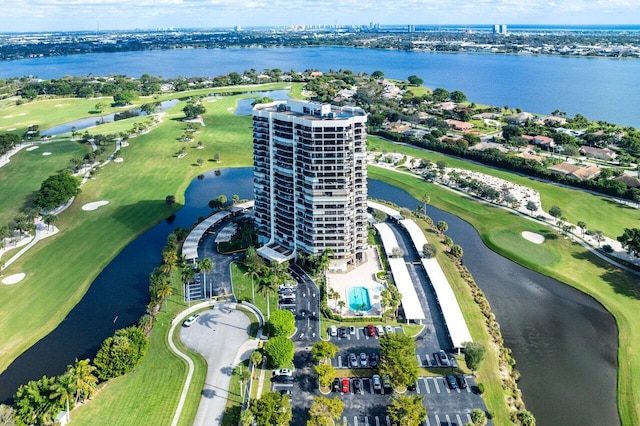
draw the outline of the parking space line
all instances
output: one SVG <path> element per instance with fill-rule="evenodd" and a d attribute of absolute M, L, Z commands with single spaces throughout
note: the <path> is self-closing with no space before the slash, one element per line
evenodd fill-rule
<path fill-rule="evenodd" d="M 471 423 L 472 421 L 470 414 L 471 413 L 467 413 L 467 417 L 468 423 Z"/>
<path fill-rule="evenodd" d="M 457 422 L 458 422 L 457 424 L 459 425 L 463 425 L 463 423 L 461 418 L 459 414 L 456 414 Z"/>
<path fill-rule="evenodd" d="M 434 383 L 437 393 L 440 393 L 439 384 L 437 379 L 435 378 L 434 377 L 433 382 Z"/>
<path fill-rule="evenodd" d="M 418 364 L 419 366 L 423 366 L 420 356 L 421 355 L 416 354 L 416 357 L 418 361 Z"/>
<path fill-rule="evenodd" d="M 445 414 L 446 421 L 447 419 L 447 424 L 450 426 L 451 426 L 451 422 L 448 413 L 446 416 Z"/>
<path fill-rule="evenodd" d="M 346 416 L 343 416 L 343 418 L 342 423 L 344 424 L 348 424 L 348 421 Z"/>
<path fill-rule="evenodd" d="M 387 426 L 391 426 L 390 418 L 387 414 L 386 418 Z"/>
<path fill-rule="evenodd" d="M 416 387 L 416 393 L 419 394 L 421 393 L 419 383 L 419 381 L 417 381 L 415 385 Z"/>
<path fill-rule="evenodd" d="M 446 383 L 446 378 L 443 377 L 443 384 L 445 388 L 447 391 L 447 393 L 451 393 L 451 390 L 447 382 Z"/>
<path fill-rule="evenodd" d="M 358 420 L 357 416 L 354 416 L 354 426 L 358 426 Z"/>
<path fill-rule="evenodd" d="M 441 425 L 441 423 L 438 415 L 436 413 L 435 418 L 436 425 Z"/>
<path fill-rule="evenodd" d="M 424 378 L 422 379 L 425 385 L 427 393 L 431 393 L 430 390 L 430 388 L 428 382 L 428 378 Z"/>
<path fill-rule="evenodd" d="M 426 367 L 431 367 L 431 360 L 429 355 L 427 353 L 425 356 L 425 361 Z"/>
<path fill-rule="evenodd" d="M 376 426 L 380 426 L 380 421 L 378 416 L 375 416 L 375 424 Z"/>
<path fill-rule="evenodd" d="M 430 422 L 428 416 L 427 417 L 425 420 L 426 422 L 426 426 L 430 426 Z"/>

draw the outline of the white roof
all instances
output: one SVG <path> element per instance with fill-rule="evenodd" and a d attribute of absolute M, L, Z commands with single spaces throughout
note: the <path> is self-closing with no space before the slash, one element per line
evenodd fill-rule
<path fill-rule="evenodd" d="M 398 246 L 398 244 L 394 234 L 391 228 L 388 224 L 384 223 L 379 223 L 374 225 L 380 236 L 387 257 L 391 257 L 393 248 Z"/>
<path fill-rule="evenodd" d="M 227 211 L 220 211 L 201 222 L 190 232 L 185 241 L 182 248 L 182 254 L 186 260 L 194 260 L 198 258 L 198 253 L 197 251 L 199 242 L 204 234 L 210 227 L 214 226 L 232 214 Z"/>
<path fill-rule="evenodd" d="M 389 263 L 394 281 L 398 290 L 402 296 L 402 304 L 407 320 L 422 320 L 426 318 L 412 280 L 410 276 L 405 262 L 403 258 L 392 258 L 391 255 L 393 248 L 398 247 L 398 243 L 390 226 L 385 223 L 379 223 L 374 226 L 378 231 L 388 258 Z"/>
<path fill-rule="evenodd" d="M 368 200 L 367 203 L 368 207 L 374 209 L 379 210 L 394 218 L 398 220 L 402 219 L 402 217 L 398 211 L 394 209 L 383 204 Z"/>
<path fill-rule="evenodd" d="M 423 232 L 414 220 L 405 219 L 400 221 L 400 224 L 406 229 L 409 234 L 415 248 L 418 254 L 422 257 L 423 247 L 428 242 Z"/>
<path fill-rule="evenodd" d="M 394 281 L 398 290 L 402 296 L 402 304 L 406 319 L 409 320 L 423 320 L 426 318 L 416 291 L 405 262 L 403 258 L 389 258 L 388 260 L 393 278 Z"/>
<path fill-rule="evenodd" d="M 231 223 L 220 231 L 219 231 L 217 237 L 216 235 L 215 243 L 222 243 L 231 241 L 232 237 L 236 234 L 238 227 L 236 223 Z"/>
<path fill-rule="evenodd" d="M 424 257 L 421 261 L 435 290 L 437 298 L 445 320 L 454 348 L 462 348 L 464 343 L 472 341 L 470 333 L 461 311 L 454 293 L 436 258 L 428 259 Z"/>

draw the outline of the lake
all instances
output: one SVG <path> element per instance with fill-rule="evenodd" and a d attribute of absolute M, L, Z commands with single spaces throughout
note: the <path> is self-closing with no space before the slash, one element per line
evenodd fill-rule
<path fill-rule="evenodd" d="M 307 48 L 197 49 L 186 49 L 90 54 L 26 59 L 0 62 L 0 77 L 32 75 L 46 79 L 68 76 L 122 74 L 138 77 L 145 73 L 171 78 L 179 76 L 216 76 L 234 71 L 241 72 L 252 68 L 260 71 L 266 68 L 278 68 L 284 71 L 315 69 L 323 71 L 342 69 L 371 73 L 380 69 L 389 78 L 405 79 L 410 75 L 418 75 L 430 88 L 443 87 L 450 91 L 461 90 L 474 102 L 499 106 L 508 106 L 546 115 L 557 109 L 567 112 L 570 117 L 578 113 L 591 119 L 606 121 L 627 126 L 640 127 L 640 60 L 547 56 L 412 52 L 334 47 Z"/>
<path fill-rule="evenodd" d="M 429 206 L 428 213 L 435 221 L 444 220 L 450 225 L 447 234 L 464 250 L 464 261 L 490 302 L 500 324 L 506 346 L 512 349 L 517 363 L 516 367 L 522 374 L 520 385 L 527 408 L 535 414 L 540 425 L 611 425 L 619 423 L 616 402 L 616 367 L 617 333 L 614 319 L 594 299 L 566 285 L 517 265 L 487 248 L 469 224 L 450 214 Z M 175 221 L 159 223 L 127 246 L 99 275 L 81 301 L 57 328 L 15 360 L 0 377 L 0 403 L 11 397 L 19 385 L 42 376 L 62 374 L 75 358 L 93 357 L 102 341 L 117 329 L 135 323 L 143 313 L 148 299 L 148 275 L 160 261 L 160 255 L 168 234 L 177 226 L 188 227 L 199 217 L 209 214 L 208 201 L 219 194 L 252 198 L 253 168 L 222 169 L 219 176 L 213 171 L 206 173 L 203 179 L 194 179 L 187 190 L 185 205 L 176 215 Z M 369 180 L 369 197 L 392 201 L 401 206 L 413 209 L 419 203 L 405 192 L 379 181 Z"/>

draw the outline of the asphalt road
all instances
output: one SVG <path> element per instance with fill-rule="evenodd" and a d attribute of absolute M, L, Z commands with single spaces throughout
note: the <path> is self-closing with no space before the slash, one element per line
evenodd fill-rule
<path fill-rule="evenodd" d="M 206 379 L 199 406 L 194 423 L 195 426 L 220 425 L 228 396 L 228 390 L 232 373 L 242 347 L 249 339 L 249 331 L 250 321 L 246 314 L 235 309 L 235 303 L 215 304 L 212 310 L 201 312 L 198 320 L 190 327 L 182 327 L 180 334 L 181 341 L 190 349 L 201 354 L 206 360 L 208 366 Z M 246 351 L 252 351 L 249 347 Z"/>

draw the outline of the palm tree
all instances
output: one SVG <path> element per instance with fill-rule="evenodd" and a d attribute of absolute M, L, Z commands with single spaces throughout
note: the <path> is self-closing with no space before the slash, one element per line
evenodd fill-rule
<path fill-rule="evenodd" d="M 203 273 L 203 278 L 205 289 L 206 291 L 207 282 L 206 277 L 206 273 L 211 271 L 212 270 L 214 265 L 210 258 L 205 258 L 203 259 L 198 261 L 198 267 Z M 209 295 L 212 296 L 212 288 L 210 288 Z"/>
<path fill-rule="evenodd" d="M 448 224 L 444 221 L 439 221 L 436 227 L 439 233 L 442 234 L 448 230 Z"/>
<path fill-rule="evenodd" d="M 98 381 L 97 377 L 93 374 L 96 369 L 92 364 L 91 366 L 89 359 L 80 360 L 76 359 L 74 366 L 68 366 L 68 374 L 74 379 L 76 391 L 75 402 L 76 406 L 80 401 L 84 401 L 92 397 L 95 391 L 96 385 Z"/>
<path fill-rule="evenodd" d="M 70 374 L 66 373 L 56 379 L 50 388 L 51 392 L 49 396 L 50 399 L 56 401 L 61 406 L 66 406 L 67 416 L 70 410 L 70 401 L 76 392 L 75 379 Z"/>
<path fill-rule="evenodd" d="M 267 305 L 267 320 L 270 316 L 270 304 L 269 297 L 271 292 L 277 290 L 278 286 L 274 273 L 272 268 L 266 268 L 263 272 L 258 282 L 258 291 L 264 295 L 266 299 Z"/>
<path fill-rule="evenodd" d="M 187 286 L 195 276 L 197 272 L 193 269 L 193 265 L 189 264 L 184 266 L 183 266 L 181 270 L 181 279 L 184 285 L 185 291 L 186 294 L 187 292 Z M 191 295 L 187 294 L 189 304 L 190 306 L 190 296 Z"/>
<path fill-rule="evenodd" d="M 42 217 L 43 222 L 47 225 L 47 230 L 50 230 L 50 225 L 54 222 L 56 221 L 57 217 L 56 215 L 49 213 L 45 214 Z"/>
<path fill-rule="evenodd" d="M 585 228 L 586 230 L 587 226 L 586 222 L 582 221 L 578 221 L 577 224 L 580 229 L 581 229 L 582 237 L 583 238 L 584 238 L 585 232 Z"/>
<path fill-rule="evenodd" d="M 178 257 L 176 251 L 171 249 L 167 249 L 162 251 L 162 264 L 161 268 L 163 272 L 172 274 L 174 269 L 176 269 L 178 261 Z"/>
<path fill-rule="evenodd" d="M 422 212 L 426 215 L 427 211 L 427 204 L 431 203 L 430 202 L 430 198 L 428 195 L 424 194 L 421 200 L 423 204 L 423 208 Z"/>
<path fill-rule="evenodd" d="M 165 302 L 167 298 L 173 294 L 173 288 L 168 281 L 164 280 L 163 280 L 158 287 L 156 291 L 156 295 L 161 305 Z"/>

